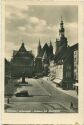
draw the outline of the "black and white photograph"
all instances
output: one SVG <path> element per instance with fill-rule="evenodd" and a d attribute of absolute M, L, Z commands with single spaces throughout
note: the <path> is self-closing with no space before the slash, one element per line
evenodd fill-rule
<path fill-rule="evenodd" d="M 31 5 L 26 2 L 19 1 L 20 4 L 14 4 L 11 0 L 10 2 L 6 2 L 5 7 L 5 52 L 4 63 L 5 67 L 4 74 L 4 112 L 7 113 L 78 113 L 79 111 L 78 107 L 79 83 L 78 75 L 79 55 L 78 31 L 78 5 Z"/>

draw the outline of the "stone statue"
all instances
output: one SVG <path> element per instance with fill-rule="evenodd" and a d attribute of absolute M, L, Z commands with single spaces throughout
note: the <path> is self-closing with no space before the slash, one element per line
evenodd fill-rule
<path fill-rule="evenodd" d="M 25 83 L 25 74 L 23 72 L 22 79 L 22 83 Z"/>

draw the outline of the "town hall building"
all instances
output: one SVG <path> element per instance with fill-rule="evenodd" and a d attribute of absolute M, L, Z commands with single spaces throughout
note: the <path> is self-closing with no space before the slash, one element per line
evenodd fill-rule
<path fill-rule="evenodd" d="M 75 51 L 72 51 L 72 46 L 71 48 L 68 44 L 67 38 L 65 36 L 65 32 L 63 20 L 61 19 L 60 27 L 59 32 L 59 37 L 61 38 L 57 39 L 56 40 L 56 50 L 54 59 L 54 63 L 55 69 L 54 67 L 55 77 L 54 82 L 58 84 L 57 85 L 61 86 L 63 89 L 73 89 L 73 84 L 75 83 L 74 78 L 74 54 L 73 52 Z"/>
<path fill-rule="evenodd" d="M 24 44 L 23 42 L 19 50 L 17 51 L 14 50 L 13 53 L 13 58 L 11 60 L 11 72 L 12 76 L 21 77 L 22 77 L 23 74 L 28 77 L 32 77 L 32 76 L 34 72 L 34 54 L 33 56 L 32 51 L 27 51 Z"/>

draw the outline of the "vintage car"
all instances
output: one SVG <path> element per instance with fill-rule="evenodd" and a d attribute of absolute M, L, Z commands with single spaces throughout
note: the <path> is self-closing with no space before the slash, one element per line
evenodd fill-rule
<path fill-rule="evenodd" d="M 38 79 L 38 76 L 33 77 L 36 79 Z"/>
<path fill-rule="evenodd" d="M 16 98 L 17 97 L 28 97 L 29 96 L 28 91 L 21 91 L 17 93 L 15 93 Z"/>

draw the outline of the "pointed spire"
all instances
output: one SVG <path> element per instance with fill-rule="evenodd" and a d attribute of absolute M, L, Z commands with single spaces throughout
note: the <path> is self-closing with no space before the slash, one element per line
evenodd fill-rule
<path fill-rule="evenodd" d="M 23 41 L 19 50 L 19 51 L 23 51 L 22 52 L 26 51 L 26 49 Z"/>
<path fill-rule="evenodd" d="M 65 30 L 63 25 L 64 25 L 62 16 L 61 15 L 61 20 L 60 25 L 59 34 L 62 38 L 64 35 Z"/>
<path fill-rule="evenodd" d="M 50 55 L 54 54 L 53 53 L 53 46 L 51 40 L 50 41 L 50 47 L 49 45 L 50 49 L 49 47 L 50 51 Z"/>
<path fill-rule="evenodd" d="M 39 41 L 37 51 L 37 56 L 41 56 L 42 48 L 41 50 L 40 38 Z"/>
<path fill-rule="evenodd" d="M 22 43 L 22 46 L 24 46 L 24 43 Z"/>
<path fill-rule="evenodd" d="M 62 15 L 61 18 L 60 28 L 63 28 L 63 23 L 64 25 Z"/>
<path fill-rule="evenodd" d="M 38 48 L 41 49 L 41 47 L 40 38 L 39 41 Z"/>

